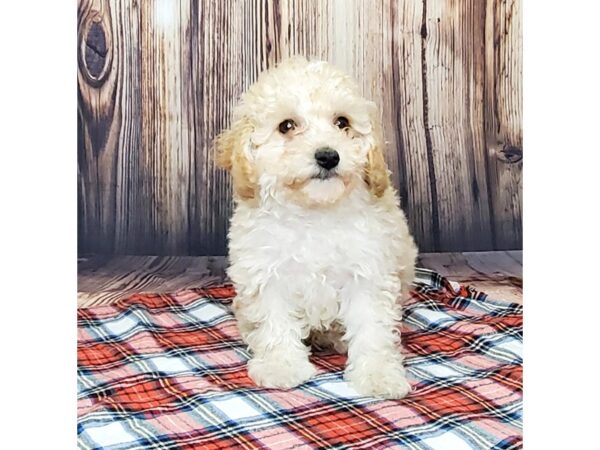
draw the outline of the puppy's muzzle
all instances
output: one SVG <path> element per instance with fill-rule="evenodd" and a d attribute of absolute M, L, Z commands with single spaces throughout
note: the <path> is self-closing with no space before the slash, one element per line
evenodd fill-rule
<path fill-rule="evenodd" d="M 315 153 L 315 159 L 318 165 L 326 170 L 330 170 L 334 168 L 338 165 L 340 158 L 338 152 L 328 147 L 318 149 Z"/>

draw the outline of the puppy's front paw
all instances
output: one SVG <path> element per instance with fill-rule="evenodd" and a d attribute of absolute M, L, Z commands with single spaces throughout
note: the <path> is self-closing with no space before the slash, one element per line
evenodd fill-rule
<path fill-rule="evenodd" d="M 351 370 L 346 369 L 345 378 L 354 389 L 360 394 L 375 397 L 389 399 L 400 399 L 406 396 L 411 391 L 411 387 L 406 378 L 405 371 L 401 363 L 395 362 L 379 362 L 379 364 L 375 364 L 371 362 L 369 364 L 359 365 Z"/>
<path fill-rule="evenodd" d="M 316 374 L 316 369 L 304 355 L 296 359 L 261 358 L 253 358 L 248 363 L 248 373 L 250 377 L 257 385 L 268 388 L 281 388 L 285 389 L 295 387 L 308 380 Z"/>

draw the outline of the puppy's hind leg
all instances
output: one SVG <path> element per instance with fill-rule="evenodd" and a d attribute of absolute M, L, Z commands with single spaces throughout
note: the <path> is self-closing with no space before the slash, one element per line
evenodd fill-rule
<path fill-rule="evenodd" d="M 253 298 L 238 294 L 233 300 L 232 309 L 235 316 L 238 330 L 244 342 L 248 343 L 248 335 L 255 329 L 255 325 L 248 317 L 246 313 L 251 307 L 252 309 Z"/>

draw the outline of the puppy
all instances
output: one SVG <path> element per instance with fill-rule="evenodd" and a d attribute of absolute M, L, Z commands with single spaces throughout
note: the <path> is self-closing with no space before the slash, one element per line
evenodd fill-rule
<path fill-rule="evenodd" d="M 293 58 L 262 74 L 242 97 L 234 112 L 232 126 L 217 137 L 216 144 L 219 165 L 231 171 L 235 205 L 229 235 L 230 277 L 237 291 L 233 307 L 240 331 L 252 354 L 248 367 L 248 374 L 258 385 L 269 388 L 291 388 L 309 380 L 317 371 L 309 359 L 311 343 L 348 354 L 345 378 L 358 393 L 387 398 L 402 398 L 410 391 L 400 353 L 398 323 L 401 318 L 400 301 L 413 279 L 417 251 L 396 193 L 391 185 L 383 154 L 384 146 L 378 111 L 374 103 L 363 99 L 352 79 L 328 63 Z"/>

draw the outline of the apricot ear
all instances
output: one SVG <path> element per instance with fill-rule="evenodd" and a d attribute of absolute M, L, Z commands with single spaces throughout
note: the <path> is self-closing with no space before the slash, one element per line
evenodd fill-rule
<path fill-rule="evenodd" d="M 377 197 L 381 197 L 390 185 L 390 181 L 389 172 L 384 158 L 382 149 L 379 144 L 376 144 L 369 149 L 367 157 L 367 164 L 365 170 L 365 181 L 368 186 L 370 191 Z"/>
<path fill-rule="evenodd" d="M 367 163 L 364 172 L 364 179 L 371 192 L 377 197 L 381 197 L 390 185 L 390 173 L 387 167 L 384 156 L 384 151 L 383 136 L 380 122 L 375 111 L 371 111 L 371 115 L 372 131 L 374 139 L 372 144 L 368 151 L 367 158 Z"/>
<path fill-rule="evenodd" d="M 217 165 L 230 171 L 232 177 L 234 192 L 239 198 L 247 200 L 255 198 L 257 191 L 257 185 L 256 174 L 251 162 L 248 160 L 247 151 L 250 145 L 250 135 L 252 131 L 252 127 L 248 120 L 244 119 L 240 119 L 233 124 L 229 129 L 223 131 L 215 140 L 215 145 L 217 153 L 216 160 Z"/>

